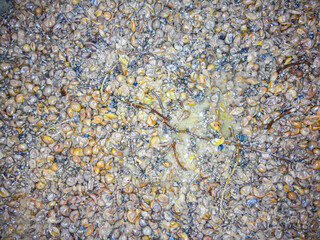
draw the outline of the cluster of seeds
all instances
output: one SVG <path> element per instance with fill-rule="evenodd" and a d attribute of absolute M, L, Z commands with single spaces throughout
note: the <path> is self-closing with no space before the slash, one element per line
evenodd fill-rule
<path fill-rule="evenodd" d="M 320 2 L 316 0 L 287 1 L 237 0 L 228 1 L 154 0 L 133 1 L 111 0 L 24 1 L 15 0 L 13 9 L 1 18 L 0 37 L 0 239 L 165 239 L 320 239 L 320 93 Z"/>

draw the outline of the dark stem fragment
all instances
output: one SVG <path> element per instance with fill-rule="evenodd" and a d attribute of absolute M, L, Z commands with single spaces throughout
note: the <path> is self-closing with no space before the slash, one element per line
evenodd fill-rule
<path fill-rule="evenodd" d="M 170 121 L 170 118 L 164 116 L 155 110 L 154 109 L 150 109 L 150 111 L 156 114 L 161 117 L 165 120 L 168 121 Z"/>
<path fill-rule="evenodd" d="M 176 149 L 175 145 L 176 147 L 176 145 L 175 141 L 172 145 L 172 146 L 174 153 L 175 158 L 178 164 L 183 170 L 187 171 L 187 169 L 183 166 L 179 160 Z"/>
<path fill-rule="evenodd" d="M 171 150 L 172 146 L 171 144 L 163 153 L 160 153 L 161 157 L 165 157 L 163 156 L 167 155 L 167 153 Z"/>
<path fill-rule="evenodd" d="M 245 149 L 261 153 L 261 154 L 264 153 L 270 154 L 269 155 L 284 161 L 289 162 L 291 163 L 292 161 L 286 158 L 283 158 L 273 154 L 266 151 L 253 148 L 245 146 L 241 144 L 227 141 L 225 141 L 224 144 L 232 145 L 243 148 L 244 149 Z"/>
<path fill-rule="evenodd" d="M 267 124 L 267 129 L 270 130 L 273 124 L 273 123 L 277 121 L 291 112 L 292 112 L 293 108 L 291 108 L 285 111 L 277 117 L 269 122 L 268 126 Z"/>
<path fill-rule="evenodd" d="M 155 92 L 154 90 L 151 90 L 151 92 L 157 99 L 161 109 L 162 110 L 162 114 L 165 114 L 165 112 L 162 102 L 160 98 Z"/>
<path fill-rule="evenodd" d="M 151 112 L 156 114 L 162 118 L 166 121 L 170 121 L 170 118 L 166 117 L 154 109 L 150 108 L 147 107 L 141 104 L 138 104 L 132 103 L 129 101 L 124 101 L 128 104 L 133 106 L 137 108 L 147 109 L 151 111 Z"/>
<path fill-rule="evenodd" d="M 302 60 L 304 61 L 293 62 L 295 63 L 290 63 L 286 65 L 282 66 L 284 67 L 279 67 L 277 70 L 278 73 L 292 66 L 295 66 L 303 64 L 307 64 L 309 66 L 312 64 L 306 60 Z"/>

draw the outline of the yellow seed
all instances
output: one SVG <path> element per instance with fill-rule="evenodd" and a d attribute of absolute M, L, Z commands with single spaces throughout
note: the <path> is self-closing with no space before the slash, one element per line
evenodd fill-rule
<path fill-rule="evenodd" d="M 315 184 L 315 191 L 320 191 L 320 183 L 316 183 L 318 184 Z"/>
<path fill-rule="evenodd" d="M 259 189 L 255 187 L 253 187 L 252 191 L 254 195 L 255 196 L 259 198 L 263 198 L 265 195 L 262 190 Z"/>
<path fill-rule="evenodd" d="M 98 30 L 101 37 L 105 37 L 104 27 L 102 28 L 101 26 L 100 28 L 101 24 L 99 27 L 99 30 Z M 90 71 L 93 71 L 97 69 L 98 65 L 94 65 L 96 66 L 94 68 L 90 68 Z"/>
<path fill-rule="evenodd" d="M 4 187 L 0 187 L 0 196 L 3 197 L 8 197 L 10 194 Z"/>
<path fill-rule="evenodd" d="M 76 102 L 72 102 L 70 106 L 72 110 L 76 112 L 80 112 L 81 108 L 81 107 L 80 103 Z"/>
<path fill-rule="evenodd" d="M 125 76 L 121 74 L 119 74 L 118 76 L 117 74 L 116 80 L 122 82 L 124 82 L 125 78 Z"/>
<path fill-rule="evenodd" d="M 98 67 L 98 65 L 93 65 L 88 69 L 91 71 L 95 71 Z"/>
<path fill-rule="evenodd" d="M 154 201 L 155 197 L 154 199 L 154 195 L 148 194 L 150 195 L 143 195 L 143 200 L 144 200 L 148 202 Z"/>
<path fill-rule="evenodd" d="M 288 192 L 287 197 L 291 200 L 296 200 L 297 198 L 297 194 L 293 192 Z"/>
<path fill-rule="evenodd" d="M 133 186 L 129 185 L 127 186 L 122 190 L 126 193 L 129 194 L 133 192 L 134 190 Z"/>
<path fill-rule="evenodd" d="M 128 83 L 126 84 L 133 85 L 135 81 L 135 78 L 132 77 L 128 77 L 126 82 Z"/>
<path fill-rule="evenodd" d="M 57 163 L 53 163 L 51 166 L 51 170 L 55 171 L 59 171 L 57 170 L 59 169 Z"/>
<path fill-rule="evenodd" d="M 105 20 L 108 20 L 112 18 L 112 13 L 107 11 L 103 13 L 103 18 L 104 16 Z"/>
<path fill-rule="evenodd" d="M 45 188 L 46 182 L 43 180 L 41 180 L 35 184 L 36 189 L 37 189 L 41 190 Z"/>
<path fill-rule="evenodd" d="M 199 74 L 197 78 L 199 83 L 202 84 L 206 84 L 206 76 L 202 74 L 200 74 L 200 76 Z"/>
<path fill-rule="evenodd" d="M 315 160 L 311 166 L 311 168 L 315 170 L 320 169 L 320 161 L 319 160 Z"/>
<path fill-rule="evenodd" d="M 249 13 L 245 13 L 245 16 L 249 19 L 253 21 L 258 19 L 259 15 L 257 13 L 247 12 Z"/>
<path fill-rule="evenodd" d="M 93 152 L 92 147 L 88 145 L 89 146 L 87 146 L 83 149 L 84 155 L 89 156 L 91 156 Z"/>
<path fill-rule="evenodd" d="M 23 51 L 28 52 L 30 51 L 30 45 L 28 44 L 24 44 L 23 47 Z"/>
<path fill-rule="evenodd" d="M 99 108 L 99 112 L 102 114 L 106 114 L 109 110 L 110 109 L 106 107 L 104 108 Z"/>
<path fill-rule="evenodd" d="M 49 154 L 46 159 L 47 159 L 47 162 L 54 162 L 55 156 L 50 154 Z"/>
<path fill-rule="evenodd" d="M 137 74 L 140 75 L 144 75 L 145 73 L 145 72 L 144 68 L 138 68 L 137 70 Z"/>
<path fill-rule="evenodd" d="M 92 150 L 93 155 L 94 154 L 98 154 L 100 151 L 100 147 L 96 145 L 95 145 Z"/>
<path fill-rule="evenodd" d="M 22 94 L 18 94 L 16 97 L 16 102 L 19 103 L 23 101 L 24 101 L 24 95 Z"/>
<path fill-rule="evenodd" d="M 214 121 L 210 123 L 211 126 L 214 130 L 219 131 L 220 129 L 220 121 Z"/>
<path fill-rule="evenodd" d="M 315 131 L 320 129 L 320 125 L 317 126 L 316 124 L 315 126 L 311 126 L 311 130 Z"/>
<path fill-rule="evenodd" d="M 171 162 L 165 162 L 162 164 L 166 167 L 168 167 L 172 166 L 172 163 Z"/>
<path fill-rule="evenodd" d="M 130 23 L 130 27 L 133 33 L 134 32 L 136 31 L 136 21 L 133 19 L 131 19 Z"/>
<path fill-rule="evenodd" d="M 60 235 L 60 231 L 59 228 L 58 228 L 54 226 L 55 227 L 51 227 L 49 231 L 49 232 L 52 237 L 56 238 Z"/>
<path fill-rule="evenodd" d="M 83 149 L 81 148 L 75 148 L 73 151 L 72 155 L 75 156 L 80 156 L 78 157 L 84 156 Z"/>
<path fill-rule="evenodd" d="M 102 15 L 102 12 L 99 8 L 95 13 L 96 16 L 98 17 Z"/>
<path fill-rule="evenodd" d="M 219 26 L 218 25 L 215 29 L 215 30 L 217 33 L 221 32 L 222 28 Z"/>
<path fill-rule="evenodd" d="M 219 145 L 224 143 L 225 138 L 223 137 L 219 138 L 216 138 L 211 141 L 213 145 Z"/>
<path fill-rule="evenodd" d="M 249 186 L 245 186 L 241 188 L 240 191 L 241 194 L 246 196 L 250 194 L 251 192 L 251 187 Z"/>
<path fill-rule="evenodd" d="M 146 122 L 148 125 L 152 127 L 155 126 L 156 122 L 156 116 L 154 114 L 150 113 Z"/>
<path fill-rule="evenodd" d="M 226 32 L 227 32 L 228 28 L 229 30 L 230 24 L 229 23 L 225 23 L 224 25 L 223 23 L 222 30 Z"/>
<path fill-rule="evenodd" d="M 185 36 L 184 34 L 183 41 L 185 44 L 189 42 L 190 42 L 190 34 L 186 34 Z"/>
<path fill-rule="evenodd" d="M 44 126 L 44 121 L 43 120 L 39 120 L 41 121 L 37 122 L 37 127 L 40 128 Z"/>
<path fill-rule="evenodd" d="M 251 78 L 248 78 L 244 81 L 249 84 L 255 85 L 259 83 L 255 78 L 249 77 Z"/>
<path fill-rule="evenodd" d="M 302 126 L 301 122 L 294 120 L 292 120 L 291 123 L 292 126 L 299 128 L 303 127 Z"/>
<path fill-rule="evenodd" d="M 81 158 L 77 156 L 73 156 L 72 159 L 74 163 L 80 163 L 81 162 Z"/>
<path fill-rule="evenodd" d="M 100 124 L 102 122 L 103 118 L 102 116 L 96 116 L 92 122 L 95 124 Z"/>
<path fill-rule="evenodd" d="M 106 113 L 108 114 L 104 114 L 104 117 L 110 120 L 117 119 L 118 116 L 116 114 L 110 113 Z"/>
<path fill-rule="evenodd" d="M 78 4 L 79 0 L 72 0 L 72 4 L 74 5 Z"/>
<path fill-rule="evenodd" d="M 55 172 L 50 169 L 43 169 L 43 174 L 44 178 L 48 180 L 52 180 L 54 179 L 56 175 Z"/>
<path fill-rule="evenodd" d="M 305 195 L 305 190 L 299 186 L 297 185 L 293 185 L 293 188 L 301 195 Z"/>
<path fill-rule="evenodd" d="M 21 224 L 17 226 L 16 231 L 20 236 L 24 231 L 25 227 L 25 225 L 24 224 Z"/>
<path fill-rule="evenodd" d="M 320 200 L 316 200 L 313 202 L 315 207 L 320 207 Z"/>
<path fill-rule="evenodd" d="M 258 171 L 262 173 L 263 173 L 267 170 L 265 165 L 263 164 L 259 164 L 258 167 Z"/>
<path fill-rule="evenodd" d="M 136 222 L 138 215 L 136 211 L 130 210 L 127 212 L 127 218 L 129 222 L 134 223 Z"/>
<path fill-rule="evenodd" d="M 181 101 L 185 101 L 187 98 L 187 94 L 184 92 L 180 94 L 179 98 Z"/>
<path fill-rule="evenodd" d="M 99 175 L 100 171 L 101 170 L 97 167 L 92 168 L 94 169 L 94 172 L 95 176 Z"/>
<path fill-rule="evenodd" d="M 190 98 L 188 98 L 187 103 L 188 105 L 192 106 L 196 105 L 196 103 L 194 99 Z"/>
<path fill-rule="evenodd" d="M 279 84 L 275 85 L 275 88 L 274 89 L 270 89 L 271 92 L 275 94 L 278 93 L 282 92 L 283 88 L 284 88 L 283 85 L 284 84 Z"/>
<path fill-rule="evenodd" d="M 48 144 L 52 144 L 55 140 L 52 138 L 46 135 L 42 135 L 41 138 L 44 143 Z"/>
<path fill-rule="evenodd" d="M 67 109 L 67 113 L 70 118 L 72 118 L 74 114 L 74 112 L 71 107 L 68 107 Z"/>
<path fill-rule="evenodd" d="M 167 90 L 166 94 L 169 99 L 174 100 L 176 99 L 176 96 L 174 92 L 174 89 L 172 89 L 168 91 Z"/>
<path fill-rule="evenodd" d="M 171 221 L 170 224 L 170 226 L 173 230 L 179 228 L 179 223 L 175 222 L 176 221 Z"/>
<path fill-rule="evenodd" d="M 213 64 L 209 64 L 207 68 L 208 71 L 211 71 L 215 69 L 215 65 Z"/>
<path fill-rule="evenodd" d="M 112 160 L 111 160 L 106 164 L 105 169 L 105 170 L 109 170 L 112 166 Z"/>
<path fill-rule="evenodd" d="M 115 179 L 114 175 L 110 173 L 107 173 L 105 177 L 105 180 L 107 184 L 111 184 Z"/>
<path fill-rule="evenodd" d="M 37 8 L 35 12 L 37 16 L 40 16 L 42 13 L 43 12 L 41 8 Z M 34 42 L 31 44 L 36 44 Z"/>
<path fill-rule="evenodd" d="M 68 138 L 71 134 L 72 136 L 73 131 L 68 131 L 70 132 L 67 132 L 66 137 Z M 66 148 L 66 147 L 65 146 L 65 148 Z"/>
<path fill-rule="evenodd" d="M 14 231 L 14 227 L 13 226 L 9 226 L 8 228 L 7 226 L 7 233 L 11 235 L 11 233 L 12 235 Z"/>
<path fill-rule="evenodd" d="M 147 96 L 144 100 L 144 103 L 148 105 L 152 103 L 154 100 L 154 98 L 150 96 L 148 98 Z"/>
<path fill-rule="evenodd" d="M 290 191 L 290 187 L 286 182 L 286 185 L 285 183 L 283 187 L 284 191 L 289 192 Z"/>
<path fill-rule="evenodd" d="M 187 234 L 188 233 L 184 233 L 184 232 L 180 234 L 181 239 L 184 240 L 189 240 L 189 238 Z"/>
<path fill-rule="evenodd" d="M 236 83 L 244 81 L 244 77 L 242 76 L 237 76 L 235 80 L 235 82 L 238 82 Z"/>
<path fill-rule="evenodd" d="M 55 206 L 57 202 L 56 201 L 52 201 L 48 203 L 48 206 L 51 208 Z"/>
<path fill-rule="evenodd" d="M 159 136 L 156 136 L 152 138 L 150 144 L 151 147 L 158 147 L 160 143 L 160 139 Z"/>
<path fill-rule="evenodd" d="M 111 154 L 115 156 L 119 155 L 118 154 L 117 150 L 114 148 L 111 149 Z"/>
<path fill-rule="evenodd" d="M 251 126 L 247 126 L 242 129 L 242 133 L 246 135 L 251 135 L 252 133 L 252 127 Z"/>
<path fill-rule="evenodd" d="M 100 169 L 104 168 L 105 164 L 103 160 L 101 160 L 97 162 L 97 167 Z"/>
<path fill-rule="evenodd" d="M 233 109 L 230 113 L 230 115 L 240 115 L 244 110 L 244 108 L 242 107 L 237 107 Z"/>
<path fill-rule="evenodd" d="M 85 235 L 88 236 L 92 235 L 92 234 L 94 231 L 94 227 L 92 223 L 91 223 L 87 226 Z"/>
<path fill-rule="evenodd" d="M 91 126 L 91 121 L 92 123 L 91 119 L 87 119 L 87 118 L 83 120 L 83 123 L 87 126 Z"/>

